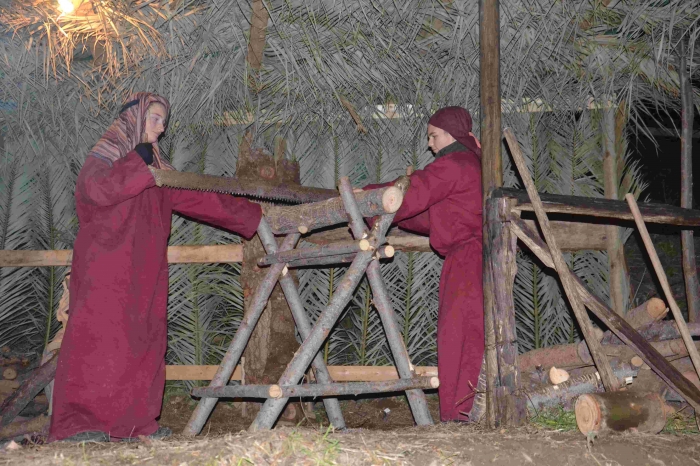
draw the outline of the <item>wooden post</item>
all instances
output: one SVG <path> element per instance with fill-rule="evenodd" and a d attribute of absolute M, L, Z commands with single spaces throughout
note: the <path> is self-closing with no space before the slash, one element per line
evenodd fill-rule
<path fill-rule="evenodd" d="M 694 118 L 693 92 L 688 71 L 686 58 L 687 50 L 686 42 L 682 39 L 680 50 L 680 67 L 679 72 L 682 104 L 681 117 L 682 130 L 681 135 L 681 207 L 691 209 L 693 205 L 692 147 L 692 137 Z M 681 232 L 682 262 L 688 308 L 688 322 L 696 322 L 700 317 L 700 286 L 697 275 L 694 243 L 692 230 L 685 230 Z"/>
<path fill-rule="evenodd" d="M 614 374 L 607 358 L 603 353 L 580 297 L 576 289 L 573 275 L 557 246 L 554 236 L 552 235 L 548 217 L 543 208 L 542 204 L 524 160 L 518 143 L 511 129 L 506 129 L 504 133 L 518 170 L 525 185 L 541 228 L 550 250 L 553 263 L 562 283 L 565 292 L 599 372 L 605 388 L 612 391 L 619 389 L 619 382 Z"/>
<path fill-rule="evenodd" d="M 607 248 L 609 269 L 610 295 L 611 306 L 618 315 L 624 315 L 628 300 L 624 297 L 628 293 L 629 287 L 620 228 L 613 225 L 606 226 L 607 234 Z M 605 198 L 619 200 L 618 188 L 619 182 L 619 170 L 621 155 L 618 151 L 617 136 L 617 118 L 621 110 L 614 106 L 606 106 L 602 111 L 603 155 L 604 189 Z"/>
<path fill-rule="evenodd" d="M 495 345 L 498 367 L 498 396 L 496 401 L 499 407 L 496 422 L 500 425 L 520 425 L 525 420 L 526 408 L 522 402 L 517 406 L 502 399 L 520 401 L 524 399 L 512 397 L 520 386 L 520 376 L 517 360 L 518 352 L 515 319 L 515 308 L 513 298 L 513 287 L 516 271 L 515 254 L 517 237 L 511 233 L 509 219 L 510 204 L 508 198 L 493 198 L 486 201 L 486 224 L 487 236 L 484 242 L 484 256 L 488 259 L 494 298 L 492 310 L 495 336 Z"/>
<path fill-rule="evenodd" d="M 502 185 L 503 179 L 501 155 L 501 107 L 500 84 L 500 33 L 499 0 L 479 0 L 480 14 L 479 26 L 480 32 L 480 86 L 481 90 L 480 105 L 480 135 L 482 146 L 482 185 L 484 201 L 489 198 L 492 190 Z M 487 414 L 487 423 L 491 428 L 495 428 L 495 405 L 493 397 L 497 372 L 493 315 L 494 293 L 490 277 L 490 269 L 485 260 L 483 271 L 485 334 L 485 343 Z M 488 237 L 485 231 L 484 238 Z"/>

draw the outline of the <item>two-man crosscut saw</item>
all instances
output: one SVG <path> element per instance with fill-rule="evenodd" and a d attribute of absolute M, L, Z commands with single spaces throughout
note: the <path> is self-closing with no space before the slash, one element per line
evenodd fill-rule
<path fill-rule="evenodd" d="M 245 197 L 250 197 L 262 200 L 290 203 L 308 203 L 321 201 L 340 196 L 336 190 L 289 185 L 280 183 L 273 183 L 261 181 L 251 181 L 234 178 L 158 169 L 149 166 L 157 185 L 173 188 L 204 191 L 209 191 L 232 194 Z"/>

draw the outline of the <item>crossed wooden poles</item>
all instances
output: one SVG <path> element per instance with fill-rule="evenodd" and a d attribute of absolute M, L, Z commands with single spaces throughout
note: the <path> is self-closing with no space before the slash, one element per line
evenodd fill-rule
<path fill-rule="evenodd" d="M 336 428 L 344 428 L 345 424 L 338 400 L 333 396 L 396 391 L 405 391 L 416 423 L 421 426 L 433 424 L 422 389 L 438 387 L 437 377 L 415 377 L 379 268 L 379 258 L 393 256 L 393 248 L 383 245 L 386 233 L 409 185 L 408 177 L 402 177 L 393 187 L 354 193 L 347 177 L 340 180 L 340 198 L 300 206 L 267 208 L 257 231 L 268 254 L 259 261 L 259 265 L 270 265 L 267 274 L 253 295 L 251 305 L 226 353 L 216 374 L 208 387 L 193 389 L 192 396 L 202 397 L 183 432 L 187 435 L 198 435 L 219 397 L 255 397 L 267 399 L 250 428 L 254 430 L 271 429 L 291 396 L 324 396 L 324 404 L 331 424 Z M 374 302 L 383 324 L 400 379 L 395 381 L 375 382 L 333 383 L 319 350 L 366 272 L 372 289 Z M 276 385 L 226 385 L 243 352 L 277 282 L 279 282 L 303 341 Z M 351 265 L 327 306 L 312 328 L 293 279 L 287 273 L 288 267 L 350 262 Z M 348 221 L 355 241 L 346 241 L 318 247 L 294 249 L 303 232 Z M 299 384 L 310 364 L 318 384 Z M 363 218 L 380 216 L 368 233 Z M 274 233 L 287 235 L 279 248 Z"/>

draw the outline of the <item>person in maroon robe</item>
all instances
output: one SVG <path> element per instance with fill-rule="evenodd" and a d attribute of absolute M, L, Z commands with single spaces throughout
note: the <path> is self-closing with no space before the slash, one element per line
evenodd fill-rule
<path fill-rule="evenodd" d="M 484 352 L 484 328 L 482 272 L 482 210 L 481 151 L 479 143 L 471 132 L 472 120 L 468 111 L 460 107 L 448 107 L 438 110 L 429 120 L 427 130 L 428 144 L 436 159 L 422 170 L 417 170 L 410 175 L 410 186 L 393 221 L 400 227 L 429 237 L 432 248 L 445 258 L 440 279 L 437 333 L 440 415 L 442 421 L 466 421 L 472 406 Z M 363 189 L 374 189 L 393 183 L 368 185 Z"/>
<path fill-rule="evenodd" d="M 255 233 L 262 214 L 260 206 L 247 200 L 226 195 L 156 187 L 149 165 L 162 169 L 173 169 L 160 158 L 157 140 L 165 129 L 169 108 L 168 100 L 154 94 L 139 93 L 132 96 L 123 107 L 118 117 L 90 152 L 79 174 L 75 191 L 76 206 L 80 227 L 74 246 L 70 287 L 70 320 L 65 333 L 56 371 L 49 440 L 105 440 L 134 439 L 140 436 L 163 437 L 170 433 L 168 428 L 160 428 L 156 420 L 160 414 L 164 389 L 167 336 L 167 318 L 168 276 L 167 245 L 173 211 L 237 233 L 249 239 Z"/>

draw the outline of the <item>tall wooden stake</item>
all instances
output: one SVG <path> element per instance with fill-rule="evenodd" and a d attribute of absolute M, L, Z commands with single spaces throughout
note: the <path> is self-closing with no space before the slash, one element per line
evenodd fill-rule
<path fill-rule="evenodd" d="M 686 59 L 687 49 L 685 41 L 681 41 L 680 54 L 680 66 L 679 71 L 682 106 L 681 115 L 682 124 L 681 141 L 681 207 L 692 209 L 693 203 L 692 149 L 692 137 L 694 118 L 693 91 L 687 67 Z M 688 322 L 697 322 L 700 317 L 700 285 L 698 281 L 696 265 L 693 230 L 683 230 L 681 234 L 682 260 L 688 309 Z"/>
<path fill-rule="evenodd" d="M 551 231 L 550 223 L 520 150 L 519 145 L 511 129 L 507 128 L 504 133 L 512 154 L 515 163 L 523 181 L 536 214 L 538 221 L 550 250 L 551 256 L 558 274 L 560 278 L 566 294 L 602 380 L 604 387 L 609 391 L 614 391 L 619 388 L 619 384 L 595 334 L 585 308 L 577 291 L 572 274 L 557 245 L 554 236 Z"/>
<path fill-rule="evenodd" d="M 492 190 L 503 185 L 501 151 L 501 107 L 500 84 L 500 33 L 499 0 L 479 0 L 480 14 L 480 120 L 482 151 L 482 185 L 484 202 L 489 198 Z M 494 393 L 498 369 L 496 359 L 493 309 L 495 301 L 488 258 L 484 258 L 483 276 L 484 296 L 485 341 L 487 420 L 489 427 L 496 428 Z M 482 238 L 489 238 L 486 230 Z"/>

